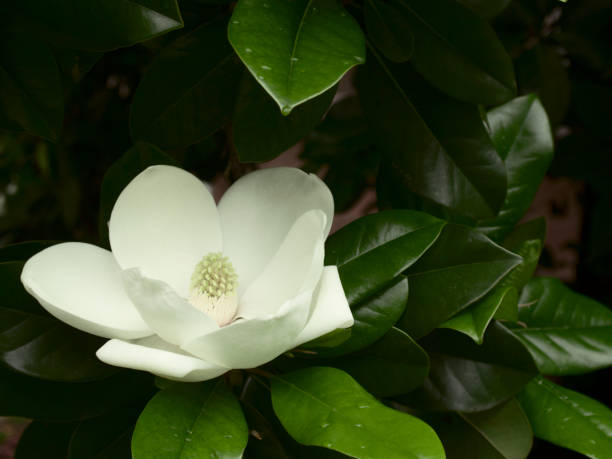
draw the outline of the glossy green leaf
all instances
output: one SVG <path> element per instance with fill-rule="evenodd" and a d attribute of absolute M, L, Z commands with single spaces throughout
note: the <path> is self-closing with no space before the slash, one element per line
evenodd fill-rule
<path fill-rule="evenodd" d="M 474 340 L 477 344 L 481 344 L 486 330 L 490 322 L 500 309 L 512 309 L 517 310 L 518 300 L 518 293 L 514 287 L 508 287 L 498 286 L 483 298 L 467 308 L 459 314 L 446 321 L 439 326 L 442 328 L 450 328 L 465 334 Z"/>
<path fill-rule="evenodd" d="M 114 163 L 108 168 L 103 178 L 100 191 L 100 200 L 99 229 L 100 237 L 108 246 L 108 224 L 114 204 L 122 191 L 138 174 L 150 166 L 163 164 L 178 166 L 177 162 L 173 158 L 154 146 L 143 142 L 138 142 L 128 150 Z"/>
<path fill-rule="evenodd" d="M 228 37 L 237 54 L 260 84 L 275 99 L 284 115 L 289 114 L 294 107 L 324 92 L 336 84 L 348 69 L 365 61 L 365 43 L 362 31 L 354 18 L 346 13 L 339 2 L 334 0 L 240 0 L 235 7 L 228 30 Z"/>
<path fill-rule="evenodd" d="M 329 237 L 326 243 L 325 265 L 337 265 L 344 289 L 350 304 L 353 305 L 367 298 L 416 262 L 438 238 L 445 222 L 424 213 L 404 210 L 382 212 L 362 217 L 343 228 Z"/>
<path fill-rule="evenodd" d="M 364 3 L 364 17 L 368 35 L 369 38 L 378 49 L 384 54 L 386 58 L 394 62 L 404 62 L 410 59 L 414 50 L 414 37 L 409 27 L 407 27 L 400 8 L 397 3 L 377 0 L 366 0 Z"/>
<path fill-rule="evenodd" d="M 24 0 L 19 2 L 19 7 L 31 17 L 37 20 L 52 34 L 52 38 L 73 48 L 94 51 L 106 51 L 135 44 L 182 27 L 183 23 L 176 0 L 50 0 L 42 2 L 34 0 Z"/>
<path fill-rule="evenodd" d="M 0 263 L 12 261 L 25 261 L 32 256 L 46 248 L 59 242 L 57 241 L 28 241 L 24 242 L 13 244 L 0 248 Z"/>
<path fill-rule="evenodd" d="M 22 23 L 6 24 L 0 21 L 0 128 L 18 131 L 23 131 L 52 140 L 57 140 L 62 129 L 64 111 L 63 92 L 59 69 L 50 46 L 28 30 Z"/>
<path fill-rule="evenodd" d="M 532 354 L 541 372 L 545 374 L 579 374 L 612 365 L 612 311 L 607 307 L 590 298 L 573 292 L 562 284 L 561 280 L 550 278 L 533 278 L 521 293 L 519 319 L 527 327 L 514 329 L 514 333 L 522 340 Z"/>
<path fill-rule="evenodd" d="M 241 67 L 226 39 L 226 18 L 222 18 L 205 24 L 182 36 L 161 51 L 159 55 L 151 64 L 135 92 L 130 114 L 130 130 L 133 139 L 147 141 L 160 147 L 169 149 L 186 147 L 198 142 L 207 137 L 224 125 L 231 117 L 233 113 L 235 98 L 241 74 Z"/>
<path fill-rule="evenodd" d="M 529 352 L 513 334 L 499 323 L 495 322 L 489 326 L 485 334 L 482 345 L 478 345 L 469 337 L 453 330 L 439 329 L 429 335 L 420 342 L 430 356 L 430 370 L 429 375 L 422 388 L 412 393 L 407 400 L 413 404 L 431 409 L 470 412 L 474 412 L 489 409 L 517 394 L 538 372 Z"/>
<path fill-rule="evenodd" d="M 477 231 L 460 225 L 447 224 L 435 244 L 412 266 L 406 271 L 411 289 L 406 311 L 398 323 L 398 327 L 416 338 L 422 337 L 433 329 L 485 295 L 513 268 L 521 262 L 521 258 L 494 243 Z"/>
<path fill-rule="evenodd" d="M 136 425 L 132 440 L 132 452 L 134 459 L 154 457 L 163 451 L 165 458 L 213 457 L 240 458 L 247 444 L 248 432 L 247 426 L 239 404 L 222 379 L 196 384 L 176 384 L 156 394 L 141 414 Z"/>
<path fill-rule="evenodd" d="M 586 396 L 557 385 L 539 376 L 520 393 L 518 398 L 529 419 L 536 437 L 543 439 L 555 444 L 581 453 L 593 459 L 608 459 L 612 450 L 612 411 L 604 405 Z"/>
<path fill-rule="evenodd" d="M 488 112 L 487 121 L 492 139 L 498 152 L 504 161 L 508 175 L 508 193 L 504 203 L 497 217 L 480 221 L 478 225 L 495 240 L 502 240 L 526 212 L 550 164 L 553 154 L 553 141 L 547 117 L 543 107 L 535 95 L 527 95 L 515 99 Z"/>
<path fill-rule="evenodd" d="M 463 215 L 474 218 L 482 218 L 495 215 L 502 204 L 506 193 L 505 169 L 483 125 L 477 107 L 448 97 L 428 85 L 414 71 L 409 64 L 393 64 L 372 52 L 372 56 L 358 75 L 357 85 L 366 113 L 375 129 L 377 143 L 384 153 L 383 161 L 393 170 L 394 198 L 402 199 L 403 192 L 409 192 Z"/>
<path fill-rule="evenodd" d="M 138 413 L 130 410 L 117 411 L 79 423 L 72 436 L 69 447 L 69 459 L 89 459 L 93 458 L 100 459 L 106 458 L 111 459 L 131 459 L 130 443 L 132 434 Z"/>
<path fill-rule="evenodd" d="M 300 105 L 287 116 L 282 115 L 273 100 L 257 83 L 251 75 L 247 73 L 244 77 L 239 96 L 233 121 L 233 140 L 241 162 L 260 162 L 272 159 L 295 144 L 307 134 L 322 120 L 323 116 L 331 104 L 336 92 L 336 87 L 331 88 L 319 96 Z"/>
<path fill-rule="evenodd" d="M 516 91 L 512 62 L 490 25 L 469 8 L 453 0 L 438 0 L 434 2 L 427 0 L 390 0 L 401 12 L 406 28 L 409 28 L 414 36 L 414 50 L 411 61 L 420 73 L 432 84 L 455 98 L 478 104 L 493 105 L 503 103 L 515 95 Z"/>
<path fill-rule="evenodd" d="M 507 7 L 511 0 L 459 0 L 459 2 L 468 7 L 486 19 L 491 19 L 496 16 L 500 13 Z"/>
<path fill-rule="evenodd" d="M 538 240 L 528 240 L 521 243 L 517 246 L 511 249 L 511 250 L 522 258 L 522 262 L 516 267 L 500 282 L 500 286 L 509 286 L 514 287 L 517 291 L 521 291 L 531 278 L 537 267 L 538 263 L 543 247 L 542 241 Z M 516 320 L 516 317 L 511 317 L 510 320 Z"/>
<path fill-rule="evenodd" d="M 21 436 L 14 455 L 14 459 L 66 459 L 67 453 L 71 437 L 75 429 L 77 424 L 73 423 L 55 423 L 40 421 L 33 421 L 26 429 Z"/>
<path fill-rule="evenodd" d="M 442 440 L 448 459 L 472 459 L 476 458 L 497 459 L 524 459 L 528 456 L 533 440 L 533 434 L 528 420 L 520 405 L 514 398 L 504 403 L 485 411 L 470 413 L 447 413 L 434 417 L 427 417 L 428 421 L 432 420 L 434 428 Z"/>
<path fill-rule="evenodd" d="M 427 424 L 407 414 L 396 411 L 383 405 L 354 381 L 349 375 L 338 369 L 323 367 L 313 367 L 276 377 L 271 381 L 272 401 L 276 414 L 287 431 L 299 442 L 306 445 L 317 445 L 338 451 L 356 458 L 384 457 L 389 459 L 400 458 L 444 458 L 444 452 L 441 444 L 435 433 Z"/>

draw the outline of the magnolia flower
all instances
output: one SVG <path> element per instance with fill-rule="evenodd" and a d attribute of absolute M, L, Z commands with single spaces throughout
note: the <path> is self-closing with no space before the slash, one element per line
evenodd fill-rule
<path fill-rule="evenodd" d="M 205 184 L 186 171 L 171 166 L 153 166 L 138 175 L 122 192 L 114 205 L 109 224 L 109 236 L 112 252 L 89 244 L 74 242 L 57 244 L 29 258 L 20 277 L 26 289 L 55 317 L 83 331 L 110 339 L 97 352 L 98 358 L 111 365 L 147 371 L 166 378 L 188 381 L 198 381 L 214 378 L 233 368 L 252 368 L 266 363 L 284 352 L 336 329 L 352 326 L 353 320 L 335 265 L 324 267 L 324 241 L 329 232 L 333 215 L 333 201 L 330 191 L 320 179 L 293 168 L 279 168 L 256 171 L 238 180 L 225 194 L 217 207 Z"/>

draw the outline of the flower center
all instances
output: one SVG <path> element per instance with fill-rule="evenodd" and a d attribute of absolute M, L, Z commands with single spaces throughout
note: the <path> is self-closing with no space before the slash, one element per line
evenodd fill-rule
<path fill-rule="evenodd" d="M 238 283 L 235 271 L 229 259 L 220 252 L 206 254 L 195 268 L 191 278 L 189 302 L 196 308 L 202 311 L 211 317 L 221 326 L 225 325 L 231 322 L 235 315 L 238 307 L 238 302 L 236 290 Z"/>

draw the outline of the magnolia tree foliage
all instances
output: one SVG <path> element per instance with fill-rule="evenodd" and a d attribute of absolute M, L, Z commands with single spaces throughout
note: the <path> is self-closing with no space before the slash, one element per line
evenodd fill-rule
<path fill-rule="evenodd" d="M 612 412 L 602 403 L 558 384 L 559 377 L 601 370 L 612 364 L 612 313 L 605 305 L 573 291 L 556 279 L 534 276 L 546 237 L 546 221 L 523 219 L 554 156 L 552 128 L 567 116 L 570 83 L 558 46 L 594 73 L 609 70 L 608 47 L 597 40 L 607 13 L 603 6 L 500 0 L 23 0 L 0 5 L 0 150 L 3 246 L 0 250 L 0 415 L 33 418 L 17 446 L 17 458 L 70 457 L 186 458 L 190 457 L 527 458 L 535 437 L 597 459 L 609 458 L 612 450 Z M 609 93 L 587 80 L 572 86 L 581 99 L 575 110 L 587 125 L 605 132 Z M 375 184 L 378 208 L 328 236 L 335 211 L 345 210 Z M 303 170 L 322 174 L 325 182 L 292 168 L 249 173 L 301 141 Z M 217 207 L 203 183 L 179 167 L 207 182 L 222 174 L 232 185 Z"/>

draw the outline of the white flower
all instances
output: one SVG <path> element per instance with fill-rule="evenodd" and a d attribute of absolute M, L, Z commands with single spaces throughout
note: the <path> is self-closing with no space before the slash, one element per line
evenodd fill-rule
<path fill-rule="evenodd" d="M 26 289 L 55 317 L 81 330 L 110 339 L 97 352 L 97 357 L 108 364 L 147 371 L 171 379 L 196 381 L 214 378 L 233 368 L 251 368 L 264 364 L 286 351 L 338 328 L 352 327 L 353 319 L 335 266 L 323 267 L 324 245 L 333 217 L 333 198 L 321 179 L 293 168 L 266 169 L 254 172 L 238 180 L 225 194 L 217 207 L 204 184 L 186 171 L 170 166 L 153 166 L 141 173 L 124 189 L 114 206 L 109 224 L 109 237 L 113 253 L 93 245 L 75 242 L 58 244 L 44 250 L 28 260 L 20 277 Z"/>

